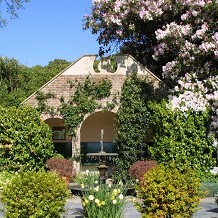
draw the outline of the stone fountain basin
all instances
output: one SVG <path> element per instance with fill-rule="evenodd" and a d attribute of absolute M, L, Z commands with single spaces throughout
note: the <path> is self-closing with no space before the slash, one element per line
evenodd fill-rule
<path fill-rule="evenodd" d="M 96 153 L 87 153 L 86 156 L 118 156 L 118 153 L 112 153 L 102 152 L 98 152 Z"/>

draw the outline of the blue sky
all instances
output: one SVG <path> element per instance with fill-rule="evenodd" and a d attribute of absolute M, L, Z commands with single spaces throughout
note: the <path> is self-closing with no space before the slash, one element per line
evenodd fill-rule
<path fill-rule="evenodd" d="M 68 61 L 73 61 L 85 54 L 98 54 L 98 44 L 96 41 L 96 36 L 92 35 L 89 30 L 84 31 L 82 28 L 83 23 L 82 20 L 84 15 L 90 12 L 92 0 L 30 0 L 30 2 L 24 5 L 26 9 L 20 9 L 18 12 L 19 19 L 7 20 L 9 24 L 5 27 L 0 29 L 0 36 L 1 40 L 0 47 L 0 56 L 5 56 L 11 58 L 16 58 L 19 62 L 21 64 L 28 66 L 42 65 L 43 66 L 47 65 L 49 61 L 56 59 L 64 59 Z"/>

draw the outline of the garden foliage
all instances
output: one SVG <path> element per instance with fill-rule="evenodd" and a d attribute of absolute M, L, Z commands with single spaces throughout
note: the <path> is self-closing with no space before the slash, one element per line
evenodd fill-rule
<path fill-rule="evenodd" d="M 216 148 L 212 146 L 212 139 L 208 135 L 208 131 L 209 117 L 207 112 L 201 112 L 197 113 L 192 111 L 186 112 L 188 113 L 183 113 L 178 110 L 174 111 L 167 107 L 167 102 L 162 100 L 162 103 L 151 102 L 150 106 L 151 112 L 154 116 L 152 118 L 152 124 L 154 136 L 154 141 L 153 145 L 149 147 L 151 158 L 166 164 L 172 161 L 175 161 L 176 166 L 181 169 L 183 169 L 188 165 L 200 172 L 207 173 L 216 163 L 215 154 Z"/>
<path fill-rule="evenodd" d="M 145 161 L 141 160 L 143 161 L 138 161 L 134 163 L 133 164 L 130 168 L 129 171 L 130 176 L 136 179 L 141 180 L 146 172 L 157 166 L 157 162 L 154 160 L 147 160 Z"/>
<path fill-rule="evenodd" d="M 46 167 L 51 171 L 56 173 L 61 177 L 71 178 L 75 177 L 75 172 L 73 166 L 73 162 L 70 160 L 57 157 L 52 157 L 46 161 Z"/>
<path fill-rule="evenodd" d="M 3 189 L 1 196 L 1 201 L 3 205 L 4 209 L 4 214 L 6 218 L 15 218 L 19 217 L 26 218 L 33 217 L 42 218 L 49 217 L 56 218 L 61 217 L 61 212 L 63 212 L 68 193 L 66 186 L 63 180 L 55 174 L 50 172 L 38 171 L 39 172 L 31 171 L 27 171 L 16 175 L 12 179 Z"/>
<path fill-rule="evenodd" d="M 167 167 L 161 164 L 144 174 L 143 180 L 139 182 L 136 188 L 137 192 L 137 196 L 140 200 L 136 202 L 137 209 L 143 214 L 141 215 L 145 218 L 174 217 L 181 218 L 190 218 L 194 212 L 195 212 L 200 201 L 201 193 L 199 190 L 200 184 L 200 179 L 196 177 L 195 173 L 192 169 L 188 167 L 182 172 L 176 168 L 174 164 L 170 163 Z"/>
<path fill-rule="evenodd" d="M 43 67 L 39 65 L 32 67 L 28 67 L 19 63 L 15 58 L 0 57 L 0 82 L 1 86 L 0 93 L 0 105 L 7 107 L 10 106 L 18 106 L 29 96 L 57 74 L 68 66 L 70 63 L 65 60 L 57 59 L 50 61 L 48 65 Z M 0 16 L 0 24 L 1 22 L 1 14 Z"/>
<path fill-rule="evenodd" d="M 7 171 L 1 171 L 0 174 L 0 189 L 2 189 L 4 185 L 8 183 L 12 179 L 13 175 L 13 174 Z"/>
<path fill-rule="evenodd" d="M 39 113 L 31 107 L 21 107 L 23 106 L 15 108 L 15 107 L 6 108 L 0 107 L 0 150 L 1 154 L 0 159 L 0 168 L 8 170 L 16 171 L 21 169 L 26 170 L 39 169 L 45 166 L 45 162 L 53 155 L 53 151 L 54 147 L 52 141 L 52 134 L 50 128 L 43 122 L 40 119 Z"/>
<path fill-rule="evenodd" d="M 121 171 L 125 171 L 127 173 L 131 165 L 135 162 L 139 160 L 143 160 L 147 157 L 148 153 L 147 152 L 148 148 L 145 141 L 149 134 L 150 114 L 146 104 L 147 100 L 147 96 L 150 91 L 150 87 L 148 83 L 144 80 L 140 78 L 135 74 L 128 75 L 123 85 L 122 90 L 120 102 L 120 107 L 116 115 L 116 130 L 115 143 L 119 156 L 116 162 L 117 170 Z"/>
<path fill-rule="evenodd" d="M 74 136 L 75 138 L 76 130 L 76 129 L 81 122 L 83 121 L 84 117 L 86 114 L 94 112 L 94 111 L 102 106 L 98 100 L 100 100 L 104 98 L 109 97 L 111 93 L 110 91 L 112 86 L 111 82 L 107 79 L 103 79 L 100 81 L 93 81 L 88 77 L 87 77 L 84 83 L 78 83 L 75 91 L 70 98 L 71 99 L 67 102 L 63 102 L 61 105 L 60 112 L 63 117 L 68 128 L 69 133 L 67 134 Z"/>

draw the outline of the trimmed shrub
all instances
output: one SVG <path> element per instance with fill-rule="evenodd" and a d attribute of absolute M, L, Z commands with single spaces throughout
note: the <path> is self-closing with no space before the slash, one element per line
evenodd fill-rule
<path fill-rule="evenodd" d="M 0 170 L 14 171 L 25 170 L 38 170 L 44 167 L 46 160 L 53 156 L 54 146 L 52 142 L 52 131 L 46 123 L 41 121 L 39 113 L 35 109 L 28 107 L 20 106 L 22 107 L 14 107 L 6 108 L 0 107 L 0 166 Z"/>
<path fill-rule="evenodd" d="M 63 159 L 58 157 L 54 157 L 49 159 L 46 161 L 46 167 L 51 171 L 56 173 L 61 177 L 71 178 L 75 177 L 75 172 L 74 170 L 72 161 L 71 161 L 67 159 Z"/>
<path fill-rule="evenodd" d="M 148 160 L 146 161 L 138 161 L 133 164 L 129 170 L 129 172 L 130 176 L 136 179 L 141 180 L 143 176 L 147 171 L 152 169 L 153 168 L 157 166 L 157 162 L 154 160 Z"/>
<path fill-rule="evenodd" d="M 54 173 L 42 171 L 36 172 L 32 171 L 29 171 L 18 174 L 12 178 L 11 182 L 9 183 L 3 188 L 1 202 L 3 205 L 4 210 L 4 214 L 6 218 L 16 218 L 20 217 L 24 218 L 35 217 L 40 218 L 49 217 L 56 218 L 61 217 L 61 212 L 63 212 L 68 193 L 66 186 L 63 180 L 61 179 Z"/>
<path fill-rule="evenodd" d="M 138 191 L 137 196 L 140 199 L 138 203 L 136 203 L 137 209 L 141 212 L 143 217 L 148 218 L 172 217 L 185 218 L 190 218 L 192 214 L 196 211 L 196 209 L 199 204 L 201 195 L 200 189 L 200 180 L 195 174 L 193 170 L 189 168 L 185 171 L 181 172 L 176 168 L 174 164 L 167 166 L 161 164 L 144 174 L 143 180 L 136 186 L 136 190 Z"/>

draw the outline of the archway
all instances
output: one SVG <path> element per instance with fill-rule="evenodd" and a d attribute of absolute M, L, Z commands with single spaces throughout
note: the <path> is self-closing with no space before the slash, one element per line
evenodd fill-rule
<path fill-rule="evenodd" d="M 100 144 L 101 136 L 101 132 L 103 129 L 104 135 L 103 141 L 104 151 L 109 152 L 114 152 L 115 148 L 113 143 L 115 135 L 115 113 L 111 112 L 107 112 L 101 111 L 92 114 L 84 120 L 80 130 L 80 142 L 82 159 L 81 164 L 82 170 L 89 169 L 93 169 L 93 165 L 94 167 L 98 162 L 98 160 L 92 160 L 86 156 L 87 153 L 98 152 L 99 152 L 101 148 Z"/>

